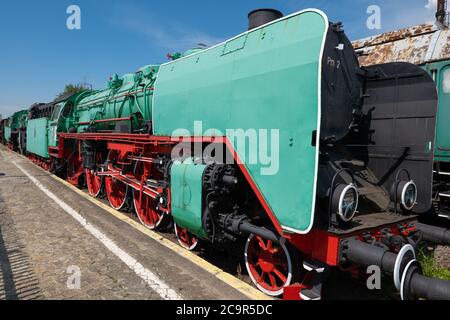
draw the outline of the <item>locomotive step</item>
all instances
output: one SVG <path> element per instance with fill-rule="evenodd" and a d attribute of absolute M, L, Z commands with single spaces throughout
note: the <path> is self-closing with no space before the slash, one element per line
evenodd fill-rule
<path fill-rule="evenodd" d="M 308 271 L 314 271 L 318 273 L 323 273 L 326 269 L 327 265 L 323 263 L 318 261 L 307 259 L 305 259 L 303 263 L 303 267 Z"/>
<path fill-rule="evenodd" d="M 309 300 L 316 301 L 321 300 L 321 285 L 320 288 L 314 287 L 311 289 L 307 289 L 301 290 L 300 295 L 301 299 L 305 300 Z"/>
<path fill-rule="evenodd" d="M 439 217 L 441 218 L 450 220 L 450 213 L 447 211 L 445 211 L 441 210 L 438 214 Z"/>
<path fill-rule="evenodd" d="M 322 263 L 314 260 L 305 259 L 303 263 L 303 267 L 308 271 L 307 277 L 311 278 L 311 287 L 300 290 L 300 295 L 301 299 L 306 300 L 321 300 L 322 296 L 322 287 L 323 283 L 327 277 L 328 273 L 329 267 Z"/>
<path fill-rule="evenodd" d="M 432 172 L 439 175 L 443 175 L 450 176 L 450 172 L 438 171 L 440 172 L 434 171 Z"/>

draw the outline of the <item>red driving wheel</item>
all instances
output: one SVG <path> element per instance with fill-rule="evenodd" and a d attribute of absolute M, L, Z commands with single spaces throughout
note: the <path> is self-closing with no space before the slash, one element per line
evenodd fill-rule
<path fill-rule="evenodd" d="M 96 174 L 102 164 L 102 157 L 100 153 L 96 153 L 96 169 L 94 170 L 89 169 L 85 169 L 86 180 L 88 188 L 89 193 L 92 197 L 97 198 L 100 194 L 103 182 L 103 177 Z"/>
<path fill-rule="evenodd" d="M 114 209 L 119 210 L 125 206 L 127 198 L 128 185 L 117 179 L 111 176 L 106 176 L 104 180 L 105 180 L 105 190 L 110 204 Z M 119 152 L 114 150 L 110 150 L 108 157 L 108 171 L 113 169 L 122 170 L 119 168 L 114 168 L 114 163 L 118 160 L 119 156 Z"/>
<path fill-rule="evenodd" d="M 248 273 L 252 281 L 261 291 L 270 296 L 280 296 L 283 292 L 283 287 L 290 285 L 292 278 L 292 260 L 288 248 L 284 245 L 280 245 L 270 240 L 266 240 L 261 237 L 251 234 L 248 239 L 245 248 L 245 261 Z"/>
<path fill-rule="evenodd" d="M 162 211 L 158 209 L 159 202 L 143 192 L 141 196 L 140 190 L 133 189 L 133 201 L 135 210 L 138 217 L 141 223 L 148 228 L 152 230 L 156 229 L 162 225 L 166 218 L 166 214 Z M 152 174 L 152 164 L 147 162 L 137 161 L 135 165 L 134 174 L 135 178 L 143 183 L 143 175 L 145 175 L 144 179 L 150 176 L 153 178 L 156 178 Z"/>

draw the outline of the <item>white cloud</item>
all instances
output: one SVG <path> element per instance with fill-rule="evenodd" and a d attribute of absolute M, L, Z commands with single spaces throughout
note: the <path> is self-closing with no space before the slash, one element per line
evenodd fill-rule
<path fill-rule="evenodd" d="M 382 8 L 383 32 L 409 27 L 420 24 L 434 24 L 436 20 L 435 16 L 437 5 L 437 0 L 418 0 L 412 3 L 406 8 L 403 1 L 392 1 L 388 3 L 384 3 L 381 7 Z"/>
<path fill-rule="evenodd" d="M 428 4 L 425 7 L 430 10 L 435 10 L 437 6 L 437 0 L 428 0 Z"/>
<path fill-rule="evenodd" d="M 426 9 L 425 12 L 426 17 L 425 18 L 427 23 L 434 23 L 436 20 L 437 2 L 437 0 L 428 0 L 428 2 L 425 6 Z"/>
<path fill-rule="evenodd" d="M 168 48 L 174 50 L 183 49 L 188 49 L 196 46 L 201 43 L 210 46 L 221 42 L 223 39 L 189 27 L 180 25 L 174 22 L 168 22 L 167 25 L 163 26 L 157 23 L 153 25 L 144 24 L 140 21 L 133 19 L 134 20 L 125 21 L 125 23 L 131 30 L 139 32 L 145 35 L 158 46 L 164 48 Z"/>
<path fill-rule="evenodd" d="M 157 46 L 162 48 L 174 50 L 185 50 L 195 47 L 199 44 L 205 44 L 209 46 L 219 43 L 226 40 L 220 37 L 217 37 L 206 32 L 178 22 L 172 19 L 163 19 L 150 13 L 146 13 L 138 7 L 130 4 L 119 4 L 114 11 L 116 14 L 113 20 L 115 25 L 146 36 Z"/>

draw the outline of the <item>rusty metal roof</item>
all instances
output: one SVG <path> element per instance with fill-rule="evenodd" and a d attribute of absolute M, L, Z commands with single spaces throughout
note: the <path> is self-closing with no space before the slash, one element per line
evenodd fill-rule
<path fill-rule="evenodd" d="M 390 62 L 408 62 L 419 65 L 429 62 L 450 59 L 450 29 L 439 29 L 436 25 L 430 24 L 422 24 L 412 27 L 398 30 L 382 34 L 359 40 L 353 42 L 353 45 L 359 55 L 359 59 L 362 66 L 365 66 Z"/>

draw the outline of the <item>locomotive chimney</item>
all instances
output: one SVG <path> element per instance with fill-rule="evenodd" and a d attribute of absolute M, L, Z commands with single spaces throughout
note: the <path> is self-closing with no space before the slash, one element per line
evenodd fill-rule
<path fill-rule="evenodd" d="M 445 0 L 437 0 L 436 22 L 440 28 L 448 28 L 446 19 L 447 17 L 447 1 Z"/>
<path fill-rule="evenodd" d="M 283 17 L 283 14 L 279 11 L 275 9 L 258 9 L 249 13 L 248 17 L 249 19 L 249 25 L 248 30 L 251 30 L 275 20 L 279 19 Z"/>

